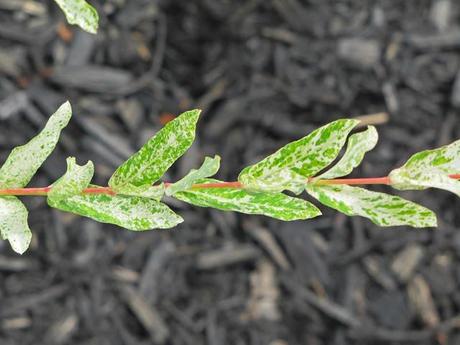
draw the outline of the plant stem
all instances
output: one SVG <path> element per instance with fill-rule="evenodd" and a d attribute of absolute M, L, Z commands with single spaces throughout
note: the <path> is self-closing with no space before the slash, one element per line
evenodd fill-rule
<path fill-rule="evenodd" d="M 36 188 L 12 188 L 0 190 L 0 195 L 5 196 L 46 196 L 51 189 L 50 187 L 40 187 Z"/>
<path fill-rule="evenodd" d="M 365 178 L 351 178 L 339 179 L 323 180 L 319 180 L 315 182 L 316 184 L 323 185 L 336 185 L 340 184 L 355 185 L 390 185 L 391 183 L 390 178 L 387 176 L 383 177 Z"/>
<path fill-rule="evenodd" d="M 314 183 L 324 185 L 392 185 L 389 176 L 385 176 L 383 177 L 357 178 L 331 179 L 332 180 L 319 180 Z M 47 187 L 25 188 L 18 188 L 0 189 L 0 196 L 46 196 L 53 187 L 49 186 Z M 224 188 L 244 189 L 244 185 L 237 181 L 231 182 L 222 182 L 203 184 L 195 184 L 190 188 L 195 189 Z M 83 194 L 99 194 L 116 195 L 116 193 L 109 187 L 92 187 L 84 189 Z M 450 174 L 449 177 L 453 179 L 460 179 L 460 174 Z M 165 188 L 173 183 L 165 182 Z"/>
<path fill-rule="evenodd" d="M 234 182 L 222 182 L 214 183 L 200 184 L 196 184 L 192 186 L 192 189 L 197 189 L 216 188 L 228 188 L 241 189 L 245 187 L 239 182 L 237 181 Z"/>

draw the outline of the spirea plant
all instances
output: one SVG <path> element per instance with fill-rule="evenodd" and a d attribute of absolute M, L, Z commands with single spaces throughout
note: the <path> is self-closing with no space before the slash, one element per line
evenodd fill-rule
<path fill-rule="evenodd" d="M 114 224 L 132 231 L 171 228 L 182 222 L 182 218 L 161 201 L 165 195 L 196 206 L 216 208 L 220 210 L 263 215 L 285 221 L 310 219 L 321 215 L 321 211 L 312 203 L 299 197 L 305 191 L 322 204 L 350 216 L 363 216 L 379 226 L 435 227 L 437 223 L 435 214 L 427 208 L 397 196 L 371 191 L 354 185 L 386 184 L 401 190 L 417 190 L 432 187 L 448 190 L 460 196 L 460 140 L 449 145 L 415 154 L 401 167 L 392 171 L 388 176 L 373 178 L 342 178 L 360 164 L 366 152 L 374 148 L 379 137 L 373 125 L 360 132 L 349 135 L 359 122 L 353 119 L 340 119 L 317 129 L 303 138 L 288 144 L 259 162 L 243 169 L 235 182 L 225 182 L 210 178 L 219 171 L 220 160 L 219 156 L 205 158 L 201 166 L 174 183 L 159 182 L 164 174 L 178 158 L 182 156 L 193 143 L 200 110 L 187 111 L 168 123 L 136 153 L 115 170 L 106 187 L 93 185 L 94 164 L 90 161 L 80 166 L 74 157 L 68 157 L 66 173 L 49 187 L 25 188 L 40 167 L 56 146 L 61 132 L 71 119 L 71 104 L 67 101 L 51 116 L 43 130 L 25 145 L 14 148 L 0 169 L 0 232 L 3 239 L 9 241 L 14 252 L 24 253 L 30 244 L 32 234 L 27 222 L 28 212 L 17 196 L 45 196 L 50 207 L 88 217 L 100 222 Z M 346 150 L 338 161 L 334 164 L 346 142 Z"/>

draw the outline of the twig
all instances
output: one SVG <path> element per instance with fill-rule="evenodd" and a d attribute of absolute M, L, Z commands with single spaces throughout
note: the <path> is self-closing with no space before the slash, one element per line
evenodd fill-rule
<path fill-rule="evenodd" d="M 379 125 L 387 123 L 389 119 L 389 114 L 385 112 L 379 112 L 379 113 L 364 115 L 353 117 L 357 120 L 358 120 L 362 121 L 358 124 L 359 127 L 363 127 L 369 125 Z"/>
<path fill-rule="evenodd" d="M 314 184 L 323 185 L 389 185 L 392 183 L 388 175 L 384 177 L 356 178 L 335 179 L 325 180 L 316 180 Z M 47 187 L 21 188 L 12 188 L 0 190 L 0 196 L 46 196 L 50 191 L 52 187 Z M 241 182 L 235 181 L 230 182 L 223 182 L 196 184 L 192 185 L 191 189 L 207 189 L 222 188 L 245 189 L 245 187 Z M 82 194 L 99 194 L 116 195 L 117 193 L 109 187 L 91 187 L 83 190 Z M 460 179 L 460 174 L 447 175 L 453 179 Z M 164 184 L 166 188 L 173 183 L 166 182 Z M 312 180 L 307 178 L 306 183 Z"/>

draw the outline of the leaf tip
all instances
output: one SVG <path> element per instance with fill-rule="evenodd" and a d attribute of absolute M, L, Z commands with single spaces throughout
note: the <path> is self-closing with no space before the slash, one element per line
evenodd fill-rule
<path fill-rule="evenodd" d="M 62 128 L 66 126 L 70 120 L 72 116 L 72 108 L 71 104 L 68 100 L 62 104 L 53 115 L 54 116 L 62 123 Z"/>
<path fill-rule="evenodd" d="M 183 217 L 177 214 L 176 213 L 177 219 L 176 217 L 177 223 L 175 224 L 179 224 L 184 222 L 184 221 Z"/>
<path fill-rule="evenodd" d="M 31 242 L 32 234 L 30 231 L 27 231 L 23 233 L 15 233 L 9 234 L 8 239 L 12 249 L 17 253 L 21 255 L 25 253 L 27 249 L 28 249 Z"/>
<path fill-rule="evenodd" d="M 62 108 L 62 111 L 65 112 L 70 112 L 70 113 L 72 112 L 72 108 L 71 104 L 69 100 L 68 100 L 62 104 L 60 108 Z"/>
<path fill-rule="evenodd" d="M 192 119 L 194 123 L 197 123 L 201 114 L 202 110 L 200 109 L 193 109 L 191 110 L 186 112 L 185 114 Z"/>

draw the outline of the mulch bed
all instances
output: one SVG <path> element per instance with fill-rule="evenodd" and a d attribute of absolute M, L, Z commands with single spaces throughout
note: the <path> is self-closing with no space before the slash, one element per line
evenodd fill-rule
<path fill-rule="evenodd" d="M 0 7 L 0 158 L 3 162 L 11 148 L 29 139 L 63 100 L 71 99 L 75 115 L 55 153 L 46 163 L 32 185 L 45 186 L 63 173 L 66 156 L 76 156 L 81 163 L 90 158 L 96 165 L 96 183 L 105 184 L 112 171 L 176 114 L 195 107 L 204 109 L 195 144 L 164 178 L 174 181 L 199 165 L 205 155 L 222 155 L 221 179 L 233 180 L 243 168 L 319 126 L 337 118 L 387 112 L 390 117 L 378 126 L 380 143 L 353 175 L 358 176 L 382 176 L 406 160 L 411 153 L 451 142 L 460 136 L 458 109 L 460 105 L 460 8 L 454 0 L 425 1 L 221 0 L 179 1 L 125 0 L 93 1 L 101 16 L 101 31 L 95 37 L 67 25 L 59 9 L 50 1 L 1 0 Z M 284 223 L 266 218 L 197 208 L 172 200 L 166 200 L 186 221 L 173 230 L 135 233 L 49 209 L 44 198 L 26 198 L 34 237 L 31 248 L 23 257 L 12 253 L 7 243 L 0 242 L 0 345 L 51 344 L 258 344 L 281 345 L 310 344 L 457 344 L 460 340 L 460 264 L 459 200 L 450 193 L 430 191 L 399 193 L 436 211 L 440 225 L 436 231 L 401 228 L 380 229 L 363 218 L 350 218 L 326 209 L 323 217 L 303 222 Z M 388 188 L 378 187 L 373 190 L 394 192 Z"/>

